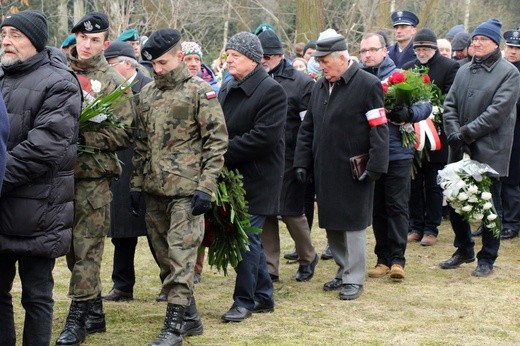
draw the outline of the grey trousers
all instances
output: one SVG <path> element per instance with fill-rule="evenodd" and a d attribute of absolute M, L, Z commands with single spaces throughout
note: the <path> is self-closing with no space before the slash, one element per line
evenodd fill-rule
<path fill-rule="evenodd" d="M 326 232 L 328 241 L 334 260 L 339 267 L 335 277 L 338 279 L 342 279 L 343 284 L 354 284 L 363 285 L 365 280 L 366 260 L 366 230 L 354 231 L 345 231 L 331 230 L 327 229 Z"/>
<path fill-rule="evenodd" d="M 315 249 L 311 242 L 310 231 L 305 214 L 298 216 L 282 216 L 282 221 L 285 223 L 290 234 L 295 243 L 296 252 L 299 254 L 299 265 L 308 265 L 313 261 L 316 255 Z M 276 216 L 267 216 L 261 236 L 262 243 L 268 268 L 269 274 L 279 276 L 280 249 L 279 222 Z"/>

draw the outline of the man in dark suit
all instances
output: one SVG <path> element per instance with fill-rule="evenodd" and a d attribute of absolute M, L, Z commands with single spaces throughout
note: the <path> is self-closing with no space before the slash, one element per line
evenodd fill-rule
<path fill-rule="evenodd" d="M 111 188 L 113 196 L 111 212 L 111 225 L 109 234 L 115 247 L 114 252 L 112 279 L 114 285 L 110 292 L 102 297 L 105 300 L 114 301 L 133 300 L 133 288 L 135 283 L 134 258 L 138 236 L 146 236 L 147 232 L 144 217 L 144 198 L 141 202 L 141 210 L 132 211 L 129 205 L 129 182 L 133 168 L 131 160 L 134 151 L 133 147 L 117 152 L 118 157 L 122 163 L 123 171 L 120 177 L 112 181 Z M 137 69 L 138 63 L 135 59 L 133 48 L 125 42 L 113 41 L 104 53 L 107 62 L 112 66 L 130 83 L 134 83 L 131 88 L 133 93 L 137 94 L 142 88 L 152 80 Z M 133 99 L 136 103 L 138 98 Z"/>
<path fill-rule="evenodd" d="M 416 55 L 413 48 L 413 41 L 416 31 L 416 27 L 419 23 L 419 19 L 413 12 L 407 11 L 394 11 L 391 16 L 395 33 L 395 38 L 397 42 L 388 48 L 388 55 L 394 62 L 397 68 L 401 68 L 406 63 L 415 59 Z"/>

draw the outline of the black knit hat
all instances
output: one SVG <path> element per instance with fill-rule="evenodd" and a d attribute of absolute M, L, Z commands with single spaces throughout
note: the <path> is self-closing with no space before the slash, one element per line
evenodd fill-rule
<path fill-rule="evenodd" d="M 260 41 L 257 36 L 251 33 L 247 32 L 239 32 L 230 38 L 225 47 L 225 51 L 230 49 L 235 50 L 244 55 L 250 59 L 255 62 L 260 63 L 263 55 L 263 50 Z"/>
<path fill-rule="evenodd" d="M 180 41 L 181 37 L 180 33 L 174 29 L 167 28 L 158 30 L 151 34 L 146 42 L 142 47 L 141 54 L 143 59 L 150 61 L 155 59 L 159 57 L 165 53 L 172 48 Z"/>
<path fill-rule="evenodd" d="M 279 38 L 275 32 L 271 30 L 266 30 L 258 35 L 259 40 L 260 40 L 264 55 L 269 55 L 284 54 L 282 44 Z"/>
<path fill-rule="evenodd" d="M 413 46 L 414 48 L 423 47 L 431 48 L 433 49 L 437 49 L 437 37 L 433 31 L 429 29 L 425 28 L 417 32 L 414 39 Z"/>
<path fill-rule="evenodd" d="M 48 26 L 46 17 L 42 12 L 31 10 L 27 10 L 8 15 L 0 26 L 0 28 L 7 26 L 11 26 L 17 29 L 27 36 L 38 52 L 43 50 L 47 43 L 48 39 Z"/>
<path fill-rule="evenodd" d="M 91 12 L 82 17 L 74 26 L 71 31 L 73 33 L 80 32 L 93 33 L 106 32 L 109 28 L 109 21 L 107 15 L 103 13 L 97 12 Z"/>

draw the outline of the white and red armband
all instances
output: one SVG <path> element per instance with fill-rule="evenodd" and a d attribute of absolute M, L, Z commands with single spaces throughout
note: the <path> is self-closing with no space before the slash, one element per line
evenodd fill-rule
<path fill-rule="evenodd" d="M 376 108 L 378 109 L 373 109 L 367 112 L 366 115 L 367 120 L 370 127 L 373 127 L 385 124 L 387 123 L 386 113 L 384 108 Z"/>

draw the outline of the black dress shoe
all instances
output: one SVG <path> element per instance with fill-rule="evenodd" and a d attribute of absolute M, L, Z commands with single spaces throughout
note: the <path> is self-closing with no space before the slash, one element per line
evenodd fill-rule
<path fill-rule="evenodd" d="M 472 237 L 478 237 L 482 236 L 483 230 L 483 226 L 481 225 L 473 232 L 471 233 Z"/>
<path fill-rule="evenodd" d="M 292 261 L 297 261 L 299 258 L 299 256 L 295 249 L 294 251 L 293 251 L 289 253 L 284 254 L 283 258 Z"/>
<path fill-rule="evenodd" d="M 315 268 L 317 264 L 319 259 L 317 254 L 316 254 L 314 259 L 310 264 L 306 265 L 300 265 L 298 270 L 296 274 L 296 281 L 302 282 L 311 280 L 314 274 Z"/>
<path fill-rule="evenodd" d="M 516 237 L 519 235 L 519 231 L 514 229 L 506 228 L 501 231 L 501 239 L 511 239 Z"/>
<path fill-rule="evenodd" d="M 339 298 L 342 300 L 352 300 L 356 299 L 361 295 L 363 291 L 363 287 L 362 285 L 354 284 L 344 284 L 339 294 Z"/>
<path fill-rule="evenodd" d="M 327 291 L 337 290 L 343 287 L 343 283 L 342 279 L 334 278 L 333 280 L 325 283 L 323 287 L 324 290 Z"/>
<path fill-rule="evenodd" d="M 323 251 L 321 255 L 321 259 L 324 260 L 329 260 L 333 258 L 332 252 L 331 252 L 329 244 L 327 242 L 327 244 Z"/>
<path fill-rule="evenodd" d="M 255 303 L 254 307 L 252 311 L 254 313 L 270 313 L 274 312 L 274 302 L 264 303 L 262 303 L 255 301 Z"/>
<path fill-rule="evenodd" d="M 272 282 L 274 283 L 275 282 L 279 282 L 279 277 L 278 275 L 270 274 L 269 275 L 270 277 Z"/>
<path fill-rule="evenodd" d="M 490 275 L 493 271 L 493 266 L 489 264 L 485 263 L 479 263 L 476 268 L 472 273 L 473 276 L 480 277 L 486 277 Z"/>
<path fill-rule="evenodd" d="M 221 318 L 225 321 L 228 322 L 240 322 L 250 317 L 252 313 L 251 311 L 243 307 L 234 304 Z"/>
<path fill-rule="evenodd" d="M 102 299 L 108 301 L 124 301 L 133 300 L 133 294 L 131 293 L 121 291 L 117 289 L 113 288 L 107 295 L 102 296 Z"/>
<path fill-rule="evenodd" d="M 461 264 L 466 263 L 474 262 L 476 257 L 472 256 L 464 257 L 460 254 L 456 253 L 451 256 L 452 257 L 447 260 L 443 261 L 439 263 L 440 268 L 445 269 L 451 269 L 458 268 Z"/>

